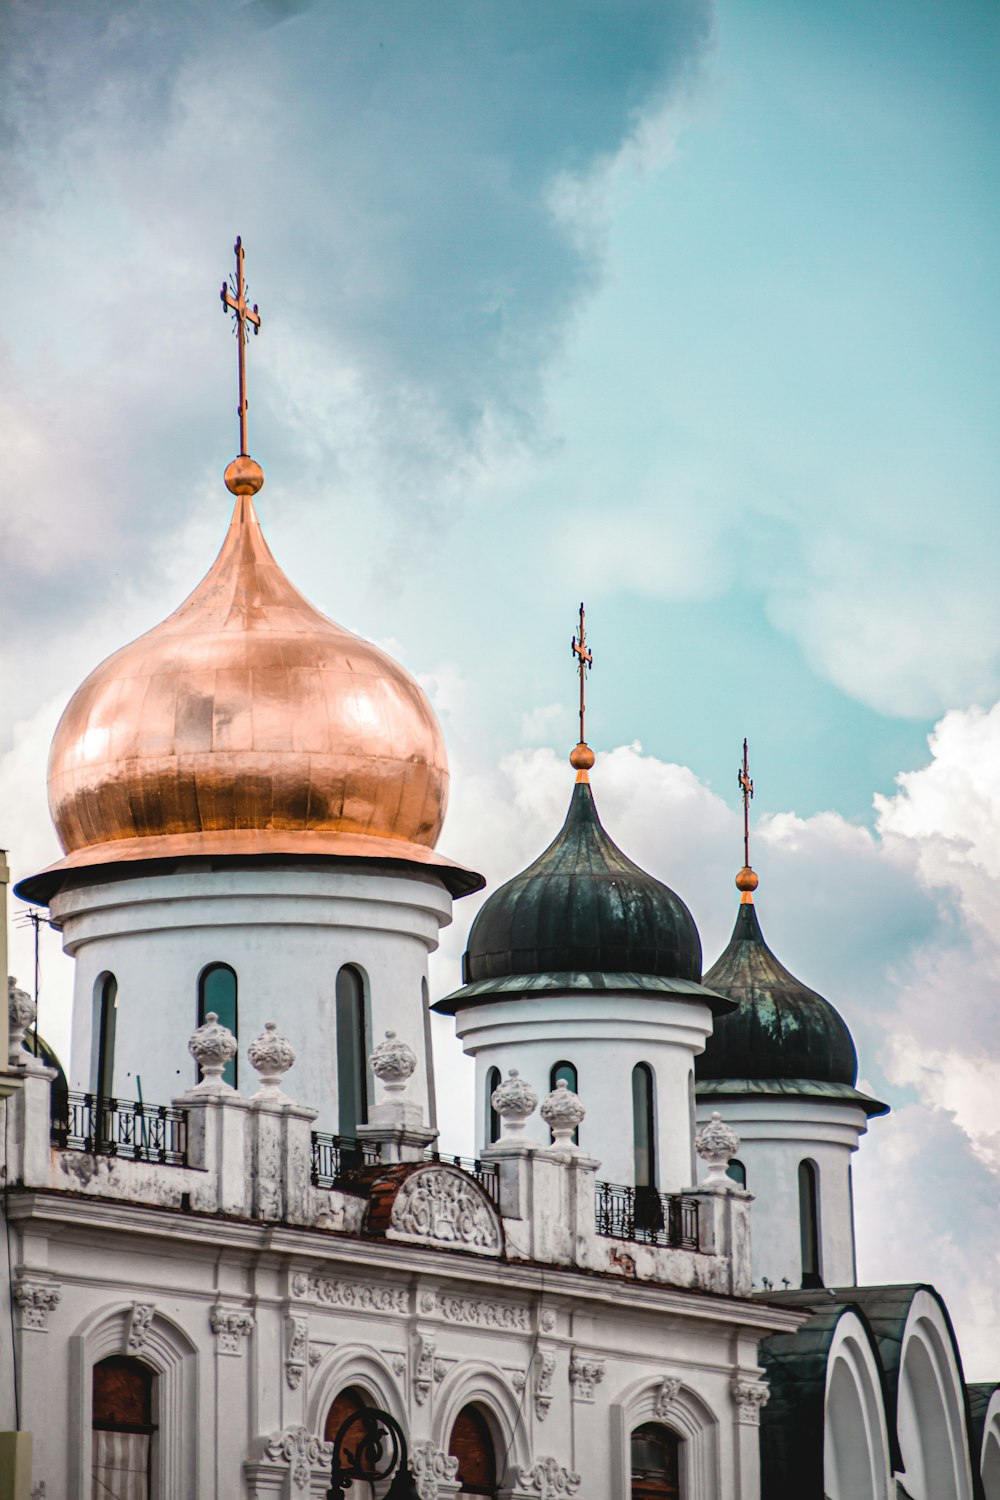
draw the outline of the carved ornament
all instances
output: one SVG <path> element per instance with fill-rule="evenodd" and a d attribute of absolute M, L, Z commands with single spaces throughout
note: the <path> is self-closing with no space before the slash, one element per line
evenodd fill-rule
<path fill-rule="evenodd" d="M 454 1482 L 457 1476 L 459 1460 L 437 1448 L 431 1441 L 423 1441 L 415 1444 L 410 1451 L 410 1465 L 416 1484 L 417 1493 L 421 1500 L 438 1500 L 440 1481 Z"/>
<path fill-rule="evenodd" d="M 447 1293 L 425 1293 L 421 1299 L 421 1311 L 428 1315 L 436 1313 L 448 1322 L 511 1331 L 531 1332 L 531 1322 L 527 1308 L 514 1304 Z"/>
<path fill-rule="evenodd" d="M 390 1217 L 389 1231 L 392 1237 L 432 1241 L 440 1244 L 499 1255 L 502 1243 L 499 1220 L 492 1204 L 473 1179 L 453 1168 L 431 1165 L 417 1171 L 406 1179 L 395 1196 Z"/>
<path fill-rule="evenodd" d="M 15 1282 L 13 1288 L 13 1298 L 21 1313 L 21 1326 L 26 1329 L 46 1331 L 48 1314 L 61 1302 L 61 1283 L 45 1282 L 23 1277 Z"/>
<path fill-rule="evenodd" d="M 738 1408 L 738 1420 L 742 1425 L 758 1426 L 760 1421 L 760 1410 L 769 1400 L 769 1389 L 767 1383 L 759 1379 L 738 1377 L 733 1380 L 731 1388 L 733 1398 Z"/>
<path fill-rule="evenodd" d="M 524 1488 L 535 1491 L 544 1500 L 560 1500 L 560 1497 L 575 1495 L 582 1482 L 581 1476 L 559 1465 L 558 1461 L 551 1457 L 538 1460 L 530 1469 L 521 1468 L 519 1472 L 519 1482 Z"/>

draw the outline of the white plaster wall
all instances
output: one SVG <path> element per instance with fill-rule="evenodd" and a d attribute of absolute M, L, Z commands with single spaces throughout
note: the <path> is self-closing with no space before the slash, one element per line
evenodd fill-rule
<path fill-rule="evenodd" d="M 902 1477 L 907 1491 L 915 1500 L 972 1500 L 973 1489 L 962 1386 L 951 1337 L 941 1306 L 928 1291 L 918 1290 L 912 1299 L 903 1335 L 898 1386 L 897 1430 L 903 1465 Z"/>
<path fill-rule="evenodd" d="M 76 959 L 70 1087 L 92 1089 L 96 1081 L 95 995 L 103 974 L 112 972 L 119 983 L 114 1090 L 121 1098 L 136 1098 L 138 1076 L 146 1102 L 165 1103 L 195 1082 L 196 1071 L 186 1045 L 196 1024 L 198 976 L 208 963 L 227 962 L 238 974 L 240 1089 L 252 1093 L 257 1078 L 246 1059 L 246 1048 L 271 1018 L 291 1040 L 298 1054 L 290 1084 L 296 1098 L 320 1111 L 316 1128 L 337 1131 L 337 1098 L 334 994 L 337 973 L 344 964 L 354 964 L 366 978 L 372 1043 L 391 1028 L 412 1047 L 419 1061 L 410 1089 L 428 1117 L 432 1114 L 427 1065 L 423 991 L 429 954 L 437 945 L 440 928 L 451 920 L 451 897 L 435 877 L 349 866 L 211 870 L 208 865 L 186 865 L 167 875 L 143 875 L 67 888 L 52 900 L 52 914 L 62 929 L 64 949 Z"/>
<path fill-rule="evenodd" d="M 867 1126 L 867 1117 L 857 1105 L 773 1097 L 721 1102 L 709 1096 L 698 1103 L 698 1124 L 704 1124 L 716 1110 L 741 1138 L 738 1158 L 746 1169 L 748 1190 L 754 1195 L 753 1224 L 753 1277 L 758 1286 L 765 1277 L 779 1291 L 785 1278 L 796 1289 L 802 1280 L 798 1171 L 801 1160 L 811 1159 L 818 1169 L 819 1198 L 820 1273 L 826 1286 L 851 1286 L 857 1284 L 850 1158 Z"/>
<path fill-rule="evenodd" d="M 641 1062 L 653 1069 L 659 1190 L 679 1191 L 693 1184 L 690 1082 L 695 1054 L 702 1051 L 713 1026 L 709 1006 L 696 1000 L 651 998 L 641 994 L 591 994 L 552 992 L 464 1008 L 456 1016 L 456 1029 L 464 1048 L 476 1061 L 476 1150 L 485 1147 L 487 1075 L 496 1066 L 504 1077 L 513 1066 L 533 1085 L 541 1101 L 550 1090 L 551 1068 L 560 1061 L 570 1061 L 577 1067 L 579 1095 L 588 1112 L 578 1132 L 580 1149 L 601 1161 L 600 1178 L 632 1186 L 634 1179 L 632 1097 L 632 1069 Z M 527 1121 L 527 1134 L 545 1145 L 551 1136 L 537 1114 Z"/>
<path fill-rule="evenodd" d="M 831 1500 L 888 1500 L 893 1492 L 888 1442 L 888 1429 L 878 1365 L 860 1317 L 847 1309 L 837 1324 L 827 1361 L 824 1444 L 824 1494 Z"/>

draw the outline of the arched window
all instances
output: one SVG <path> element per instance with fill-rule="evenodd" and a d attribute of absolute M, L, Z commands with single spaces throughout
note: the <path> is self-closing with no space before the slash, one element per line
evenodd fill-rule
<path fill-rule="evenodd" d="M 364 987 L 360 973 L 353 966 L 344 966 L 338 973 L 336 983 L 336 1035 L 338 1102 L 338 1129 L 341 1136 L 355 1139 L 358 1126 L 367 1121 L 367 1058 L 369 1049 L 367 1045 Z"/>
<path fill-rule="evenodd" d="M 209 1013 L 215 1013 L 220 1023 L 238 1037 L 237 975 L 229 965 L 222 963 L 212 963 L 201 972 L 198 985 L 198 1026 L 203 1025 Z M 223 1081 L 237 1088 L 237 1055 L 226 1066 L 222 1075 Z"/>
<path fill-rule="evenodd" d="M 499 1139 L 501 1132 L 501 1122 L 498 1112 L 492 1107 L 492 1095 L 502 1082 L 500 1068 L 492 1067 L 487 1070 L 486 1079 L 485 1104 L 485 1140 L 488 1145 L 495 1143 Z"/>
<path fill-rule="evenodd" d="M 129 1356 L 112 1356 L 94 1365 L 92 1395 L 92 1500 L 107 1500 L 108 1496 L 127 1496 L 131 1500 L 151 1500 L 152 1450 L 156 1428 L 154 1420 L 154 1372 L 140 1361 Z"/>
<path fill-rule="evenodd" d="M 640 1063 L 633 1068 L 632 1079 L 634 1163 L 635 1186 L 655 1188 L 657 1179 L 653 1082 L 652 1070 L 646 1063 Z"/>
<path fill-rule="evenodd" d="M 357 1387 L 347 1387 L 338 1393 L 328 1411 L 324 1428 L 324 1440 L 333 1443 L 347 1419 L 368 1407 L 370 1403 L 363 1392 Z M 359 1479 L 344 1492 L 344 1500 L 366 1500 L 372 1492 L 371 1484 Z M 349 1447 L 352 1452 L 355 1446 L 354 1440 L 360 1436 L 362 1430 L 359 1424 L 348 1433 Z"/>
<path fill-rule="evenodd" d="M 113 1097 L 114 1081 L 114 1063 L 118 992 L 117 982 L 113 974 L 106 974 L 100 982 L 99 1018 L 97 1042 L 97 1060 L 95 1084 L 95 1093 L 100 1100 Z"/>
<path fill-rule="evenodd" d="M 731 1158 L 725 1174 L 729 1177 L 741 1187 L 745 1189 L 747 1185 L 747 1175 L 745 1165 L 736 1158 Z"/>
<path fill-rule="evenodd" d="M 803 1159 L 798 1168 L 802 1288 L 814 1288 L 823 1286 L 821 1270 L 819 1222 L 819 1185 L 818 1170 L 814 1162 Z"/>
<path fill-rule="evenodd" d="M 484 1496 L 496 1500 L 497 1492 L 496 1460 L 493 1440 L 485 1418 L 475 1406 L 469 1405 L 460 1410 L 453 1427 L 449 1443 L 449 1455 L 459 1459 L 457 1478 L 461 1486 L 459 1496 Z"/>
<path fill-rule="evenodd" d="M 631 1439 L 631 1500 L 676 1500 L 680 1493 L 679 1482 L 679 1453 L 680 1441 L 676 1434 L 660 1424 L 647 1423 L 634 1430 Z"/>
<path fill-rule="evenodd" d="M 550 1071 L 550 1090 L 554 1091 L 560 1082 L 564 1081 L 568 1089 L 574 1092 L 578 1091 L 578 1073 L 575 1065 L 567 1061 L 560 1061 L 555 1064 Z M 573 1140 L 575 1144 L 579 1144 L 579 1128 L 573 1133 Z"/>

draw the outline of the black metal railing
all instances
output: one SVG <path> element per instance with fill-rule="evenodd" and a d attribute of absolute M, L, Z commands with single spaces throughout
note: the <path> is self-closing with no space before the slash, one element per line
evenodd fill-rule
<path fill-rule="evenodd" d="M 95 1094 L 67 1091 L 60 1099 L 53 1098 L 52 1128 L 51 1132 L 53 1143 L 65 1149 L 132 1160 L 183 1166 L 187 1164 L 187 1119 L 185 1111 L 168 1106 L 160 1106 L 113 1098 L 99 1099 Z"/>
<path fill-rule="evenodd" d="M 314 1131 L 312 1135 L 311 1174 L 313 1186 L 331 1188 L 353 1176 L 366 1167 L 377 1166 L 380 1161 L 380 1145 L 376 1142 L 365 1142 L 350 1138 Z"/>
<path fill-rule="evenodd" d="M 425 1160 L 459 1167 L 475 1178 L 494 1204 L 498 1204 L 500 1191 L 499 1172 L 496 1163 L 433 1151 L 429 1151 L 425 1153 Z"/>
<path fill-rule="evenodd" d="M 596 1184 L 595 1205 L 596 1232 L 599 1236 L 672 1248 L 699 1250 L 699 1203 L 697 1199 L 676 1195 L 662 1194 L 650 1187 L 633 1187 L 601 1182 Z"/>

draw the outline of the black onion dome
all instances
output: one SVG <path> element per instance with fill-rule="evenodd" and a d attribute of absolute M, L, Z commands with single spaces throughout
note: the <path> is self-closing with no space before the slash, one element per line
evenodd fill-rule
<path fill-rule="evenodd" d="M 704 1097 L 726 1093 L 814 1093 L 825 1097 L 854 1099 L 879 1114 L 887 1107 L 856 1091 L 857 1056 L 849 1028 L 831 1003 L 790 974 L 766 945 L 753 902 L 742 902 L 728 946 L 705 976 L 704 984 L 738 1002 L 736 1010 L 719 1018 L 703 1053 L 695 1059 L 698 1093 Z"/>
<path fill-rule="evenodd" d="M 702 955 L 699 934 L 689 910 L 673 891 L 637 866 L 618 849 L 601 824 L 589 783 L 577 782 L 563 828 L 548 848 L 525 871 L 503 885 L 484 904 L 472 925 L 463 967 L 465 984 L 517 975 L 571 972 L 628 973 L 684 980 L 700 984 Z"/>

